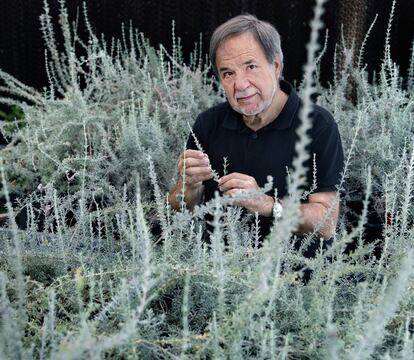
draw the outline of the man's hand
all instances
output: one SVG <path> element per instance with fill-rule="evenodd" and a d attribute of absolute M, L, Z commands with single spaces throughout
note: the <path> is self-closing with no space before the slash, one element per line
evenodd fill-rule
<path fill-rule="evenodd" d="M 231 196 L 244 191 L 255 190 L 260 189 L 255 179 L 251 176 L 239 173 L 231 173 L 220 178 L 219 183 L 219 188 L 223 193 L 224 195 Z M 273 211 L 274 200 L 271 196 L 265 195 L 260 195 L 244 200 L 234 201 L 233 204 L 234 205 L 246 208 L 249 212 L 257 212 L 261 215 L 266 216 L 271 216 Z"/>
<path fill-rule="evenodd" d="M 178 171 L 180 175 L 180 179 L 182 180 L 184 171 L 185 171 L 185 185 L 189 190 L 197 188 L 201 186 L 203 181 L 211 179 L 213 176 L 212 170 L 208 156 L 204 153 L 200 151 L 196 150 L 186 150 L 179 156 L 178 161 Z"/>
<path fill-rule="evenodd" d="M 178 209 L 179 207 L 179 203 L 176 196 L 182 191 L 183 185 L 183 174 L 185 174 L 184 178 L 185 182 L 185 203 L 191 208 L 200 202 L 201 197 L 203 190 L 202 182 L 210 179 L 214 176 L 212 170 L 208 156 L 202 152 L 197 150 L 186 150 L 179 156 L 177 168 L 178 168 L 179 178 L 176 186 L 169 196 L 169 203 L 173 208 Z"/>

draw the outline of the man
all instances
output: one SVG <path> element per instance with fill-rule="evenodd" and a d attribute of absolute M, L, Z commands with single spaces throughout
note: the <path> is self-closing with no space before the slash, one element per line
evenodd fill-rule
<path fill-rule="evenodd" d="M 274 207 L 283 215 L 283 197 L 287 195 L 287 169 L 291 168 L 295 155 L 296 129 L 300 123 L 299 112 L 301 101 L 290 84 L 282 80 L 283 58 L 279 34 L 273 26 L 250 15 L 240 15 L 219 26 L 213 34 L 210 43 L 210 59 L 225 91 L 227 102 L 215 106 L 199 115 L 194 125 L 193 132 L 205 152 L 199 151 L 194 136 L 190 136 L 186 151 L 179 157 L 178 168 L 180 175 L 185 170 L 185 202 L 190 207 L 213 198 L 216 190 L 225 195 L 235 194 L 243 190 L 256 189 L 265 185 L 268 174 L 273 177 L 279 198 L 274 200 L 273 193 L 234 203 L 250 212 L 260 214 L 261 232 L 263 237 L 269 232 Z M 339 204 L 335 202 L 336 190 L 343 164 L 343 153 L 337 126 L 330 114 L 318 105 L 312 111 L 313 127 L 310 134 L 312 141 L 309 147 L 311 158 L 307 165 L 309 169 L 307 176 L 309 188 L 312 184 L 313 174 L 313 153 L 316 164 L 316 188 L 300 206 L 300 225 L 296 232 L 300 235 L 313 231 L 332 205 L 330 218 L 318 232 L 325 240 L 331 237 L 337 223 Z M 168 199 L 173 208 L 179 208 L 178 196 L 183 186 L 181 177 Z M 219 171 L 219 182 L 213 180 L 213 170 Z M 228 162 L 226 175 L 223 170 L 223 157 Z"/>

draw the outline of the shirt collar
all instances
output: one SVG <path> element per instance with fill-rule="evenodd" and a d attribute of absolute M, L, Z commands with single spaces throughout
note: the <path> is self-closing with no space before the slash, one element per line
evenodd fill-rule
<path fill-rule="evenodd" d="M 291 84 L 284 80 L 280 80 L 280 89 L 288 95 L 288 99 L 282 110 L 275 120 L 268 124 L 260 130 L 262 131 L 277 130 L 282 130 L 290 128 L 297 113 L 300 104 L 300 100 L 296 92 Z M 223 120 L 222 125 L 225 128 L 231 130 L 241 130 L 248 127 L 243 123 L 242 115 L 233 110 L 227 101 L 228 110 Z"/>

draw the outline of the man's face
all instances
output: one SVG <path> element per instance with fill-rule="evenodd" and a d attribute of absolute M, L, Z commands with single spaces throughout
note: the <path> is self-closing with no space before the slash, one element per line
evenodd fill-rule
<path fill-rule="evenodd" d="M 229 103 L 234 110 L 246 116 L 261 115 L 265 114 L 275 100 L 275 95 L 279 86 L 278 82 L 281 66 L 277 57 L 271 65 L 267 60 L 264 52 L 262 48 L 251 33 L 245 33 L 226 40 L 216 51 L 216 64 L 219 72 L 220 80 L 224 88 Z"/>

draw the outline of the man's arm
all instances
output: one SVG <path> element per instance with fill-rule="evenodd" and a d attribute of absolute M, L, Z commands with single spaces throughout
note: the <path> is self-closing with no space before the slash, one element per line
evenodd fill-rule
<path fill-rule="evenodd" d="M 184 196 L 184 201 L 191 210 L 196 205 L 200 203 L 203 191 L 204 190 L 203 181 L 210 179 L 213 177 L 212 169 L 207 155 L 200 151 L 196 150 L 186 150 L 179 157 L 177 166 L 179 175 L 179 179 L 175 187 L 168 196 L 168 200 L 172 208 L 178 210 L 180 206 L 180 202 L 179 197 L 183 190 L 183 177 L 185 180 L 184 189 L 185 187 Z"/>
<path fill-rule="evenodd" d="M 332 235 L 336 227 L 339 213 L 339 203 L 336 192 L 320 192 L 309 195 L 308 202 L 300 205 L 300 223 L 297 232 L 299 235 L 313 232 L 318 225 L 324 218 L 327 213 L 328 217 L 317 233 L 325 239 L 329 239 Z M 259 188 L 256 181 L 253 177 L 244 174 L 236 173 L 232 173 L 223 177 L 219 181 L 219 188 L 226 195 L 230 196 L 237 193 L 242 190 L 257 189 Z M 257 212 L 261 215 L 269 217 L 272 216 L 274 200 L 272 196 L 265 195 L 241 201 L 235 201 L 234 205 L 244 207 L 251 212 Z"/>
<path fill-rule="evenodd" d="M 319 192 L 309 195 L 309 201 L 300 205 L 300 219 L 301 219 L 297 233 L 302 234 L 313 232 L 318 225 L 326 217 L 326 219 L 317 233 L 325 239 L 331 238 L 335 230 L 337 224 L 339 213 L 339 200 L 337 192 Z"/>
<path fill-rule="evenodd" d="M 300 219 L 299 226 L 295 234 L 302 235 L 313 232 L 318 227 L 317 234 L 326 240 L 331 238 L 335 230 L 337 224 L 339 213 L 339 200 L 336 192 L 318 192 L 310 195 L 307 203 L 302 203 L 299 207 Z M 269 203 L 275 204 L 272 197 L 268 196 L 268 199 L 263 199 L 260 201 L 261 205 L 262 215 L 271 217 L 272 213 L 269 213 Z"/>

